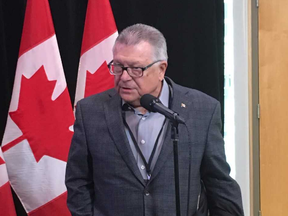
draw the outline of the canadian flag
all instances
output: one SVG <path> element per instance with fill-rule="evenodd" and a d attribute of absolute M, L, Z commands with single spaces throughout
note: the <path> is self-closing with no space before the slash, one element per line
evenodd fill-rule
<path fill-rule="evenodd" d="M 15 77 L 13 90 L 6 127 L 2 143 L 2 148 L 7 167 L 9 179 L 14 190 L 21 202 L 28 215 L 35 216 L 59 216 L 71 215 L 66 205 L 66 189 L 64 181 L 66 164 L 71 140 L 73 133 L 71 129 L 74 122 L 74 117 L 68 91 L 56 38 L 49 6 L 48 0 L 27 0 L 27 4 L 21 41 Z"/>
<path fill-rule="evenodd" d="M 10 216 L 16 216 L 16 214 L 13 200 L 11 191 L 10 184 L 8 180 L 8 178 L 5 161 L 4 162 L 3 154 L 1 148 L 0 149 L 0 211 L 1 215 Z"/>
<path fill-rule="evenodd" d="M 114 87 L 114 77 L 110 75 L 107 65 L 112 59 L 112 49 L 118 34 L 113 14 L 111 8 L 109 0 L 89 0 L 88 3 L 85 22 L 82 44 L 81 54 L 78 73 L 75 101 L 75 105 L 80 99 L 106 90 L 110 88 Z"/>

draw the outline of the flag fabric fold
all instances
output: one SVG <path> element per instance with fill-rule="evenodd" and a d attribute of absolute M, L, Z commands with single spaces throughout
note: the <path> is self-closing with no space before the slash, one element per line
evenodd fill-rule
<path fill-rule="evenodd" d="M 62 216 L 71 215 L 66 204 L 65 169 L 71 140 L 73 133 L 71 129 L 74 122 L 74 118 L 72 108 L 56 38 L 49 5 L 48 0 L 27 0 L 26 10 L 18 59 L 11 102 L 2 144 L 2 148 L 6 163 L 10 183 L 21 202 L 28 215 L 35 216 L 47 216 L 45 215 Z"/>
<path fill-rule="evenodd" d="M 16 214 L 13 200 L 11 191 L 10 184 L 8 180 L 7 169 L 6 171 L 6 166 L 1 148 L 0 149 L 0 211 L 1 215 L 10 216 L 16 216 Z"/>
<path fill-rule="evenodd" d="M 112 49 L 115 41 L 118 34 L 117 29 L 112 11 L 109 0 L 89 0 L 88 2 L 85 23 L 82 44 L 79 66 L 75 99 L 74 104 L 76 104 L 80 99 L 106 90 L 110 88 L 114 87 L 114 78 L 109 72 L 107 65 L 112 59 Z"/>

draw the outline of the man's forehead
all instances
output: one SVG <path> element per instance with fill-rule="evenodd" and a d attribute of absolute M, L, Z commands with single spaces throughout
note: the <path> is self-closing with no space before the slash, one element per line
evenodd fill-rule
<path fill-rule="evenodd" d="M 135 64 L 142 63 L 147 61 L 151 61 L 153 58 L 153 50 L 150 44 L 146 42 L 145 42 L 134 45 L 130 45 L 122 44 L 117 45 L 114 49 L 113 56 L 114 62 L 123 63 Z"/>
<path fill-rule="evenodd" d="M 114 52 L 117 51 L 118 51 L 125 48 L 145 48 L 143 47 L 148 48 L 152 48 L 151 44 L 148 42 L 143 40 L 139 42 L 134 44 L 129 44 L 121 43 L 117 42 L 115 43 Z"/>

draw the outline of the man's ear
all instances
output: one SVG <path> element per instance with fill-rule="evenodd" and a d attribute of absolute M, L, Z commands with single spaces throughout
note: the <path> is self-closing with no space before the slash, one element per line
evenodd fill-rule
<path fill-rule="evenodd" d="M 159 77 L 161 81 L 164 79 L 165 74 L 168 64 L 168 62 L 166 61 L 162 61 L 159 66 Z"/>

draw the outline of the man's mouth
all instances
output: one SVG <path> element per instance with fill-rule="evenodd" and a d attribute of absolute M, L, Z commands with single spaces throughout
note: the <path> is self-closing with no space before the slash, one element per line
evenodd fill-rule
<path fill-rule="evenodd" d="M 127 90 L 131 90 L 131 88 L 127 87 L 121 87 L 122 89 Z"/>

